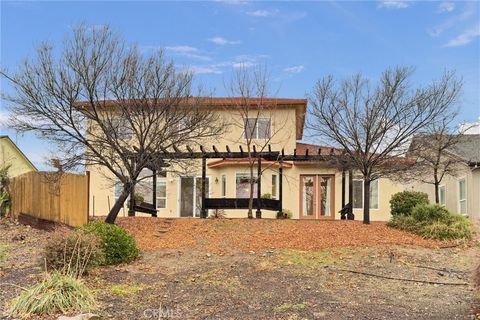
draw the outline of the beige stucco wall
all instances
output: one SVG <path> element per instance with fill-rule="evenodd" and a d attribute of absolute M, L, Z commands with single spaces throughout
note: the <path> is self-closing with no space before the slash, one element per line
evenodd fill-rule
<path fill-rule="evenodd" d="M 445 176 L 439 186 L 445 186 L 446 194 L 446 200 L 445 207 L 450 211 L 457 214 L 459 211 L 459 180 L 464 179 L 466 180 L 467 208 L 467 215 L 473 219 L 479 221 L 480 219 L 480 168 L 478 168 L 473 170 L 465 165 L 464 167 L 456 171 L 456 176 Z M 434 186 L 430 184 L 414 184 L 411 189 L 427 193 L 431 203 L 435 203 L 435 193 Z"/>
<path fill-rule="evenodd" d="M 317 165 L 300 164 L 284 169 L 283 188 L 283 208 L 291 211 L 293 218 L 298 219 L 300 208 L 300 175 L 334 175 L 335 196 L 333 206 L 333 211 L 337 220 L 341 217 L 338 212 L 341 208 L 341 172 L 329 167 L 324 167 Z M 272 118 L 272 139 L 268 142 L 273 150 L 279 150 L 284 149 L 286 154 L 291 154 L 296 147 L 296 124 L 298 120 L 295 108 L 280 108 L 270 111 L 265 111 L 259 117 Z M 94 166 L 86 167 L 90 172 L 90 215 L 106 215 L 114 202 L 114 187 L 111 173 Z M 163 217 L 178 217 L 179 213 L 180 175 L 187 176 L 201 176 L 201 160 L 195 160 L 188 167 L 188 172 L 181 172 L 178 166 L 169 169 L 176 172 L 169 172 L 166 179 L 167 189 L 167 208 L 159 209 L 158 216 Z M 225 133 L 216 140 L 203 144 L 208 150 L 212 150 L 213 143 L 220 150 L 225 150 L 225 146 L 229 145 L 232 151 L 238 151 L 239 144 L 245 146 L 242 118 L 238 112 L 224 109 L 219 109 L 215 111 L 229 124 Z M 231 165 L 207 168 L 207 176 L 210 180 L 209 197 L 220 197 L 221 189 L 221 176 L 226 175 L 226 197 L 235 198 L 235 183 L 236 173 L 248 173 L 248 165 Z M 403 186 L 394 183 L 386 179 L 380 179 L 379 184 L 379 208 L 371 210 L 371 221 L 389 220 L 390 215 L 389 201 L 392 194 L 404 190 Z M 278 166 L 263 166 L 261 194 L 271 193 L 271 175 L 278 172 Z M 225 210 L 226 217 L 247 217 L 247 210 Z M 275 218 L 276 212 L 263 210 L 263 218 Z M 363 220 L 363 213 L 361 209 L 354 209 L 356 220 Z M 120 216 L 128 214 L 127 203 L 120 212 Z M 260 140 L 255 143 L 260 147 L 265 145 L 265 141 Z M 347 178 L 346 192 L 348 193 L 348 180 Z M 209 159 L 208 164 L 217 160 Z M 348 194 L 345 199 L 348 203 Z"/>
<path fill-rule="evenodd" d="M 334 185 L 335 193 L 333 210 L 336 220 L 340 218 L 339 210 L 341 209 L 341 172 L 331 168 L 314 165 L 295 165 L 290 168 L 284 168 L 283 187 L 283 208 L 291 211 L 293 219 L 298 219 L 300 210 L 300 175 L 334 175 Z M 90 214 L 98 216 L 107 214 L 114 201 L 114 186 L 110 180 L 98 170 L 90 172 Z M 230 165 L 221 167 L 207 168 L 207 176 L 210 180 L 209 196 L 217 198 L 221 196 L 221 176 L 226 175 L 226 198 L 234 198 L 236 192 L 235 185 L 236 173 L 248 173 L 248 165 Z M 390 217 L 390 211 L 389 200 L 394 193 L 404 190 L 404 186 L 386 179 L 379 179 L 379 208 L 370 210 L 370 217 L 372 221 L 387 221 Z M 180 217 L 179 208 L 180 178 L 178 173 L 168 173 L 166 178 L 167 190 L 167 208 L 159 209 L 158 216 L 163 217 Z M 271 180 L 272 174 L 278 174 L 278 166 L 263 167 L 261 194 L 270 193 L 272 189 Z M 230 218 L 242 218 L 247 216 L 247 210 L 225 210 L 226 216 Z M 354 209 L 355 220 L 363 220 L 363 209 Z M 275 218 L 277 212 L 263 210 L 263 218 Z M 197 163 L 196 172 L 188 172 L 189 176 L 201 176 L 200 163 Z M 120 216 L 127 215 L 128 211 L 127 203 L 120 212 Z M 346 179 L 346 200 L 348 203 L 348 179 Z"/>
<path fill-rule="evenodd" d="M 9 172 L 9 177 L 14 177 L 24 173 L 32 171 L 36 171 L 36 169 L 29 163 L 8 138 L 0 138 L 0 166 L 3 167 L 10 165 Z"/>

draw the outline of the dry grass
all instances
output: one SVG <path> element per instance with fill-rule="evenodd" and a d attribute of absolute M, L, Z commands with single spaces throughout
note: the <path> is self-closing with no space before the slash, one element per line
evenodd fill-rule
<path fill-rule="evenodd" d="M 207 220 L 193 219 L 174 219 L 169 225 L 168 231 L 163 233 L 159 232 L 166 226 L 164 219 L 144 217 L 136 217 L 134 218 L 118 218 L 118 224 L 126 229 L 134 235 L 140 247 L 144 250 L 153 250 L 165 248 L 177 249 L 184 248 L 197 248 L 213 252 L 246 251 L 273 248 L 282 248 L 303 250 L 308 251 L 328 248 L 368 246 L 379 244 L 389 244 L 412 245 L 436 248 L 453 244 L 448 242 L 424 239 L 419 236 L 403 231 L 387 227 L 383 222 L 375 222 L 367 226 L 358 221 L 322 221 L 229 219 Z"/>

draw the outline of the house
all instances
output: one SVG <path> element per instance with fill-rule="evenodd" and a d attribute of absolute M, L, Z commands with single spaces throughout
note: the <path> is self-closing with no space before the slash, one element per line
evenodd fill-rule
<path fill-rule="evenodd" d="M 280 175 L 280 163 L 276 161 L 262 161 L 261 195 L 275 199 L 279 198 L 280 177 L 282 177 L 282 208 L 291 212 L 293 219 L 340 219 L 339 210 L 351 199 L 353 203 L 353 212 L 357 220 L 363 220 L 363 178 L 355 173 L 350 177 L 327 161 L 292 161 L 282 162 L 282 175 Z M 303 138 L 307 99 L 265 99 L 264 103 L 276 106 L 262 113 L 251 133 L 259 146 L 268 139 L 272 150 L 284 150 L 285 154 L 305 154 L 308 149 L 309 154 L 324 153 L 340 153 L 337 149 L 298 142 Z M 196 217 L 200 215 L 201 191 L 200 193 L 202 165 L 200 159 L 190 166 L 186 173 L 168 172 L 159 175 L 156 179 L 155 202 L 150 181 L 147 180 L 136 186 L 136 192 L 142 194 L 145 199 L 151 203 L 156 203 L 159 217 Z M 208 159 L 206 165 L 206 198 L 248 198 L 250 192 L 249 177 L 249 168 L 247 159 Z M 212 98 L 208 106 L 203 107 L 216 111 L 223 120 L 236 125 L 229 126 L 229 130 L 215 141 L 212 141 L 204 145 L 230 146 L 238 151 L 239 145 L 245 147 L 245 129 L 244 120 L 235 108 L 236 100 L 228 98 Z M 106 215 L 121 192 L 121 185 L 112 185 L 112 176 L 102 168 L 95 166 L 87 166 L 90 176 L 90 215 Z M 392 194 L 404 190 L 404 186 L 385 179 L 380 179 L 371 183 L 371 220 L 388 220 L 390 216 L 389 200 Z M 247 209 L 223 209 L 223 214 L 228 218 L 247 217 Z M 276 218 L 276 211 L 262 210 L 262 218 Z M 128 201 L 119 215 L 128 215 Z M 347 191 L 351 184 L 351 196 Z M 255 185 L 254 195 L 258 194 Z"/>
<path fill-rule="evenodd" d="M 439 202 L 450 211 L 468 216 L 475 220 L 480 220 L 480 134 L 466 134 L 459 137 L 457 143 L 445 152 L 448 156 L 458 160 L 458 165 L 455 166 L 455 171 L 444 177 L 439 187 Z M 435 202 L 435 193 L 434 186 L 429 184 L 416 184 L 413 188 L 418 191 L 422 191 L 428 194 L 430 202 Z"/>
<path fill-rule="evenodd" d="M 0 168 L 5 168 L 6 166 L 10 166 L 8 172 L 10 177 L 14 177 L 30 171 L 37 171 L 37 169 L 29 159 L 25 155 L 8 136 L 2 135 L 0 138 Z"/>

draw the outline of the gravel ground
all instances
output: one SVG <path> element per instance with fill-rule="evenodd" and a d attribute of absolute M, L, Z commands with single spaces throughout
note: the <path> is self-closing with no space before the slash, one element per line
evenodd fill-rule
<path fill-rule="evenodd" d="M 472 284 L 472 271 L 480 259 L 479 244 L 471 243 L 448 248 L 446 243 L 394 244 L 387 242 L 354 246 L 342 246 L 298 248 L 278 245 L 267 246 L 271 239 L 255 247 L 255 241 L 237 241 L 238 246 L 223 250 L 224 245 L 208 245 L 212 238 L 207 236 L 203 242 L 194 237 L 190 247 L 166 248 L 161 247 L 144 250 L 140 259 L 128 265 L 98 268 L 84 280 L 95 293 L 98 303 L 96 312 L 106 319 L 161 319 L 166 317 L 182 319 L 474 319 L 479 297 Z M 0 261 L 0 318 L 8 319 L 8 303 L 22 288 L 42 279 L 40 251 L 51 234 L 17 225 L 2 223 L 0 227 L 0 248 L 4 248 L 6 258 Z M 167 226 L 150 238 L 164 243 L 179 236 Z M 229 240 L 234 238 L 236 232 L 225 226 L 216 226 Z M 308 238 L 324 237 L 330 234 L 315 233 Z M 258 221 L 258 229 L 265 227 L 266 222 Z M 380 238 L 374 228 L 371 232 L 373 238 Z M 57 319 L 46 316 L 35 319 Z M 254 221 L 249 221 L 250 227 L 255 226 Z M 339 225 L 326 222 L 327 226 Z M 200 223 L 197 232 L 203 230 Z M 404 281 L 408 279 L 424 282 Z M 243 232 L 243 226 L 237 229 Z M 400 278 L 405 280 L 385 279 Z"/>

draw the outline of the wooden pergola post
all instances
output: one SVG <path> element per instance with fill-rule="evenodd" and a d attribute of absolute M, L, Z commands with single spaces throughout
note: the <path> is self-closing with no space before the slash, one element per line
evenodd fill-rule
<path fill-rule="evenodd" d="M 261 195 L 261 173 L 262 175 L 261 166 L 261 158 L 259 155 L 258 159 L 257 178 L 257 203 L 256 218 L 262 218 L 261 205 L 261 200 L 262 202 Z"/>
<path fill-rule="evenodd" d="M 279 212 L 282 212 L 283 210 L 283 206 L 282 202 L 283 198 L 283 171 L 282 160 L 280 160 L 279 165 Z"/>
<path fill-rule="evenodd" d="M 157 210 L 157 173 L 156 169 L 153 169 L 152 172 L 152 194 L 152 201 L 153 209 Z M 157 217 L 157 213 L 153 213 L 152 216 L 153 217 Z"/>
<path fill-rule="evenodd" d="M 352 220 L 353 214 L 353 171 L 351 170 L 349 170 L 349 186 L 348 190 L 349 194 L 349 200 L 350 206 L 349 211 L 350 211 L 347 217 L 348 220 Z"/>
<path fill-rule="evenodd" d="M 200 218 L 204 219 L 207 218 L 207 212 L 205 206 L 206 190 L 206 156 L 202 157 L 202 169 L 201 188 L 201 207 Z"/>

